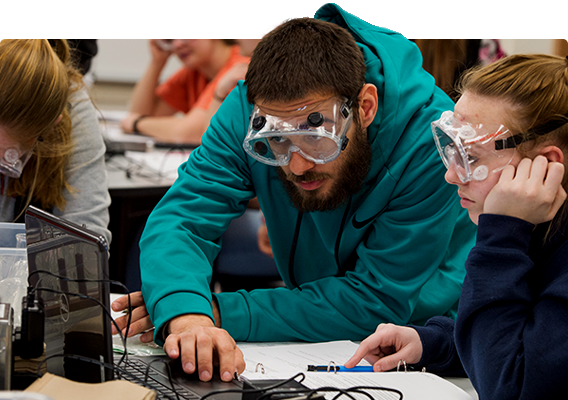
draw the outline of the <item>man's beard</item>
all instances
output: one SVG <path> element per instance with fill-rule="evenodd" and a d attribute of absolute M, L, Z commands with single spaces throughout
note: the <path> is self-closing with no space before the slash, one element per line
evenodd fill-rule
<path fill-rule="evenodd" d="M 292 182 L 313 181 L 332 178 L 331 174 L 307 171 L 304 175 L 298 176 L 291 173 L 287 175 L 281 167 L 277 168 L 278 175 L 295 208 L 303 212 L 334 210 L 346 202 L 350 196 L 358 192 L 361 188 L 370 168 L 372 160 L 372 149 L 367 139 L 366 131 L 362 129 L 360 125 L 356 124 L 352 137 L 343 155 L 343 160 L 335 173 L 336 178 L 328 194 L 324 197 L 319 196 L 319 189 L 308 191 L 300 189 Z"/>

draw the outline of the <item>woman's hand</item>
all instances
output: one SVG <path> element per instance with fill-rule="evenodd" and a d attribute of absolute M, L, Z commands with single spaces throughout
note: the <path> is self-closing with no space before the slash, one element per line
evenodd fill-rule
<path fill-rule="evenodd" d="M 357 365 L 363 358 L 372 364 L 375 372 L 379 372 L 388 371 L 396 368 L 400 360 L 404 360 L 408 364 L 415 364 L 419 362 L 422 356 L 423 350 L 421 341 L 417 331 L 409 327 L 398 326 L 393 324 L 380 324 L 374 333 L 362 341 L 354 355 L 345 363 L 345 367 L 351 368 Z"/>
<path fill-rule="evenodd" d="M 503 170 L 499 180 L 486 197 L 484 205 L 484 213 L 503 215 L 519 218 L 536 225 L 552 220 L 566 199 L 567 195 L 562 185 L 564 170 L 563 164 L 556 162 L 550 162 L 543 156 L 538 156 L 533 160 L 526 158 L 522 160 L 516 168 L 510 165 Z"/>
<path fill-rule="evenodd" d="M 244 80 L 248 67 L 248 63 L 238 63 L 233 66 L 228 72 L 223 75 L 219 81 L 215 90 L 215 97 L 220 99 L 224 99 L 231 92 L 238 82 L 240 80 Z"/>
<path fill-rule="evenodd" d="M 152 61 L 159 65 L 163 67 L 172 53 L 172 49 L 164 49 L 164 46 L 161 44 L 164 39 L 151 39 L 149 42 L 152 59 Z M 172 45 L 170 42 L 169 46 L 172 47 Z"/>
<path fill-rule="evenodd" d="M 132 311 L 131 312 L 131 318 L 130 327 L 128 331 L 128 337 L 130 337 L 140 333 L 144 333 L 140 337 L 140 341 L 144 343 L 151 342 L 153 338 L 154 327 L 151 321 L 144 302 L 141 292 L 135 292 L 130 294 Z M 128 294 L 115 300 L 111 306 L 114 312 L 119 312 L 128 310 Z M 125 314 L 115 320 L 123 335 L 125 334 L 129 315 Z M 116 327 L 112 323 L 112 335 L 118 334 Z"/>

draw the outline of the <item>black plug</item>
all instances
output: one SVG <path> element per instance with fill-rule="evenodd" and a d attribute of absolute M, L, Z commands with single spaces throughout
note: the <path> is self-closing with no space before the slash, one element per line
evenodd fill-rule
<path fill-rule="evenodd" d="M 40 298 L 36 298 L 32 287 L 28 287 L 28 295 L 23 297 L 22 304 L 22 319 L 21 328 L 16 331 L 16 339 L 14 342 L 14 354 L 24 359 L 36 358 L 41 356 L 44 351 L 44 326 L 45 322 L 43 302 Z"/>

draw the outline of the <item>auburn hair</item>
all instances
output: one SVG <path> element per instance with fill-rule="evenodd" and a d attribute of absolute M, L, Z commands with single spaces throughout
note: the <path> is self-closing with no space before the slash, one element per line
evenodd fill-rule
<path fill-rule="evenodd" d="M 65 174 L 74 146 L 71 136 L 72 126 L 69 99 L 70 95 L 82 85 L 81 75 L 73 65 L 67 40 L 11 40 L 5 39 L 0 42 L 0 128 L 15 141 L 25 146 L 33 145 L 31 158 L 25 166 L 20 179 L 10 179 L 6 195 L 25 198 L 25 206 L 31 203 L 45 209 L 64 208 L 66 203 L 63 194 L 64 190 L 72 191 Z"/>

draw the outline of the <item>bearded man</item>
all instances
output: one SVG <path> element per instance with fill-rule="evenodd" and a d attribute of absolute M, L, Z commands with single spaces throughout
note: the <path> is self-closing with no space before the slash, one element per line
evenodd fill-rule
<path fill-rule="evenodd" d="M 473 243 L 475 229 L 458 203 L 453 189 L 443 181 L 445 171 L 433 142 L 429 124 L 454 105 L 423 69 L 419 48 L 398 33 L 374 26 L 328 3 L 314 17 L 289 20 L 266 35 L 256 47 L 245 78 L 223 102 L 202 139 L 202 143 L 179 170 L 179 178 L 149 217 L 140 245 L 142 290 L 150 320 L 137 313 L 134 333 L 155 324 L 154 340 L 173 358 L 180 357 L 186 373 L 199 372 L 200 380 L 211 380 L 215 360 L 225 381 L 244 368 L 243 356 L 234 341 L 304 341 L 361 340 L 373 332 L 378 323 L 421 324 L 434 315 L 454 316 L 465 272 L 464 262 Z M 248 201 L 256 196 L 265 217 L 274 258 L 286 287 L 211 294 L 212 265 L 221 245 L 219 239 L 231 221 L 245 212 Z"/>

